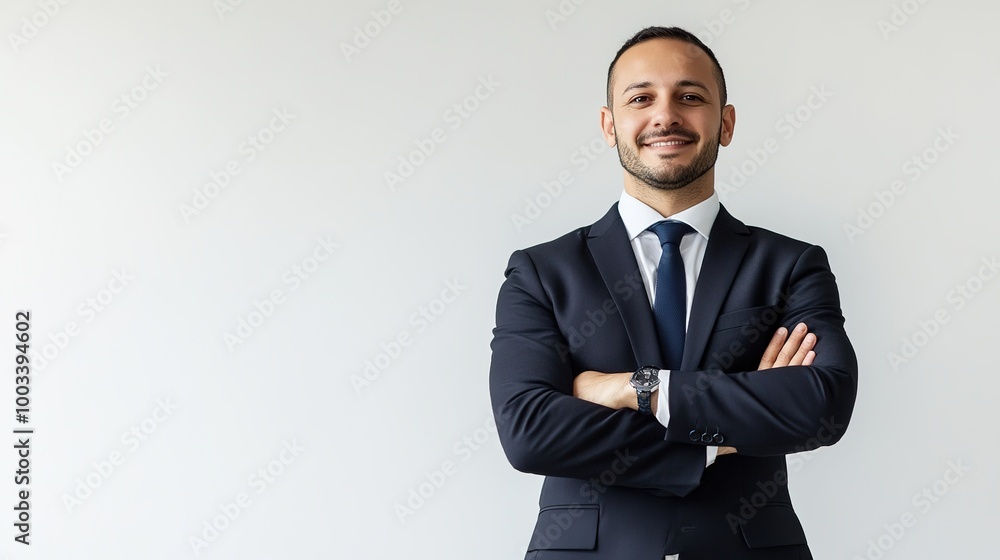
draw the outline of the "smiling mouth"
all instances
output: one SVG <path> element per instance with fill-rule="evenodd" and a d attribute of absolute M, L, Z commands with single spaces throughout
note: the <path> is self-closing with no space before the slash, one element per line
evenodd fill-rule
<path fill-rule="evenodd" d="M 681 140 L 670 140 L 668 141 L 660 141 L 648 143 L 647 142 L 646 146 L 651 147 L 663 147 L 684 146 L 692 143 L 691 141 Z"/>

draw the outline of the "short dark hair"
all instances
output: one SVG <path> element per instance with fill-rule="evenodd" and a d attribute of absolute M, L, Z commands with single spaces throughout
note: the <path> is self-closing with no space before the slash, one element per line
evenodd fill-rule
<path fill-rule="evenodd" d="M 717 82 L 721 96 L 721 105 L 725 106 L 727 102 L 727 92 L 725 78 L 722 68 L 712 50 L 693 34 L 679 27 L 647 27 L 637 33 L 623 44 L 609 66 L 607 78 L 607 105 L 611 109 L 613 96 L 612 89 L 612 75 L 617 62 L 624 52 L 636 45 L 649 40 L 662 38 L 683 41 L 699 48 L 708 55 L 714 66 L 713 72 Z"/>

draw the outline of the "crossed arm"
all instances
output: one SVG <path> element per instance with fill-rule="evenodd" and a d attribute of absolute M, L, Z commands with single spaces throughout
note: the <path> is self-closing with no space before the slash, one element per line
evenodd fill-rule
<path fill-rule="evenodd" d="M 705 446 L 689 442 L 689 428 L 711 423 L 726 429 L 727 443 L 748 456 L 777 456 L 805 449 L 818 431 L 832 425 L 836 435 L 823 441 L 824 446 L 836 443 L 849 421 L 856 389 L 856 358 L 844 331 L 834 279 L 822 249 L 812 247 L 804 251 L 788 275 L 782 322 L 791 326 L 806 322 L 814 337 L 803 331 L 779 332 L 763 354 L 759 369 L 776 368 L 773 372 L 745 371 L 724 373 L 718 369 L 670 372 L 671 427 L 666 428 L 651 416 L 636 413 L 635 392 L 628 386 L 626 374 L 577 373 L 559 349 L 567 346 L 549 286 L 544 285 L 531 258 L 524 250 L 513 253 L 498 300 L 490 374 L 490 392 L 500 440 L 509 461 L 519 471 L 558 477 L 588 479 L 617 464 L 623 454 L 630 457 L 628 470 L 616 474 L 617 485 L 683 496 L 698 486 L 706 463 Z M 608 398 L 591 395 L 584 385 L 593 380 L 607 382 Z"/>
<path fill-rule="evenodd" d="M 637 394 L 629 382 L 632 372 L 608 373 L 593 371 L 583 371 L 573 379 L 573 395 L 578 398 L 613 409 L 629 409 L 638 410 Z M 816 335 L 808 332 L 806 323 L 800 323 L 789 333 L 783 326 L 777 330 L 765 350 L 759 364 L 758 371 L 781 367 L 802 365 L 807 366 L 811 365 L 816 355 L 814 349 L 816 342 Z M 722 455 L 738 452 L 734 447 L 720 446 L 717 454 Z M 653 414 L 657 412 L 658 400 L 655 396 L 650 399 Z"/>

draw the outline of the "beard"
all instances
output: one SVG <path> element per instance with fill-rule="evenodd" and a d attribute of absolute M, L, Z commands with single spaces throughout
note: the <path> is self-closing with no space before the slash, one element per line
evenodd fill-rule
<path fill-rule="evenodd" d="M 661 190 L 675 190 L 685 187 L 701 177 L 712 168 L 717 160 L 721 131 L 721 127 L 715 138 L 698 151 L 690 165 L 672 165 L 661 157 L 661 165 L 655 168 L 644 163 L 639 157 L 636 150 L 620 142 L 617 144 L 619 157 L 622 166 L 629 174 L 650 187 Z M 678 128 L 672 128 L 655 135 L 639 136 L 637 146 L 655 139 L 674 135 L 696 143 L 700 138 L 696 133 Z"/>

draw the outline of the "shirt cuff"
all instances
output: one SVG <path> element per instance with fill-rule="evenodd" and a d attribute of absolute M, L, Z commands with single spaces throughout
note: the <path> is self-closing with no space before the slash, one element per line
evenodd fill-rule
<path fill-rule="evenodd" d="M 706 446 L 707 455 L 706 464 L 706 468 L 714 463 L 717 457 L 718 451 L 718 446 Z"/>
<path fill-rule="evenodd" d="M 670 418 L 669 403 L 669 390 L 670 370 L 660 369 L 658 375 L 660 382 L 658 388 L 656 397 L 657 401 L 657 409 L 655 417 L 664 427 L 668 427 Z"/>

